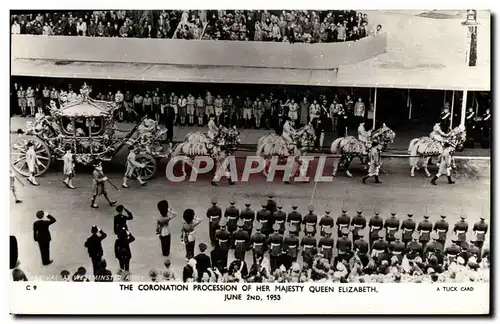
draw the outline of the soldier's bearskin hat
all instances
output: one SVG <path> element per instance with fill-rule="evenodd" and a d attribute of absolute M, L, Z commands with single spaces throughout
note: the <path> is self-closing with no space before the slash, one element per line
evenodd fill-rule
<path fill-rule="evenodd" d="M 195 214 L 194 210 L 192 209 L 186 209 L 183 214 L 183 218 L 185 222 L 189 224 L 190 223 L 194 220 Z"/>

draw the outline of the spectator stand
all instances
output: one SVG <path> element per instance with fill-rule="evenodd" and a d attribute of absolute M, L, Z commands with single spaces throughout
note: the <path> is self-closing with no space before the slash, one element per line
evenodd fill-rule
<path fill-rule="evenodd" d="M 202 18 L 207 16 L 203 14 L 204 10 L 184 10 L 181 15 L 181 19 L 173 35 L 173 39 L 201 39 L 205 31 L 207 23 L 202 21 Z"/>

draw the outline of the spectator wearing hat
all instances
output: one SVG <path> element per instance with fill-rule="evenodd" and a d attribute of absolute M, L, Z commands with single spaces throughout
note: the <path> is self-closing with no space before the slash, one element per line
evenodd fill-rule
<path fill-rule="evenodd" d="M 75 273 L 73 274 L 72 279 L 73 282 L 88 282 L 90 281 L 86 274 L 86 269 L 83 267 L 79 267 Z"/>
<path fill-rule="evenodd" d="M 119 213 L 118 214 L 114 216 L 114 231 L 115 235 L 117 235 L 121 232 L 124 227 L 127 231 L 128 229 L 127 221 L 132 220 L 133 218 L 133 214 L 127 209 L 122 205 L 118 205 L 115 210 Z"/>
<path fill-rule="evenodd" d="M 466 237 L 469 226 L 467 222 L 465 221 L 466 217 L 465 215 L 461 215 L 460 218 L 460 220 L 454 225 L 453 232 L 457 235 L 459 242 L 465 242 L 467 241 Z"/>
<path fill-rule="evenodd" d="M 379 212 L 380 213 L 378 209 L 374 209 L 374 216 L 372 216 L 368 224 L 369 230 L 369 245 L 371 250 L 373 246 L 373 244 L 379 237 L 379 231 L 382 230 L 384 223 L 383 219 L 379 216 Z"/>
<path fill-rule="evenodd" d="M 315 236 L 317 231 L 316 227 L 318 220 L 318 216 L 314 213 L 315 207 L 311 204 L 310 203 L 307 207 L 309 213 L 305 215 L 303 219 L 303 223 L 305 226 L 305 234 L 306 234 L 308 226 L 313 229 L 313 231 L 312 235 Z"/>
<path fill-rule="evenodd" d="M 98 271 L 100 262 L 101 262 L 103 255 L 102 241 L 107 237 L 107 234 L 101 229 L 94 224 L 91 229 L 91 236 L 87 238 L 87 239 L 84 245 L 87 249 L 89 256 L 91 259 L 93 267 L 93 274 L 96 275 Z"/>
<path fill-rule="evenodd" d="M 216 232 L 219 228 L 219 224 L 222 216 L 222 212 L 221 208 L 217 205 L 217 200 L 215 197 L 211 199 L 211 205 L 207 210 L 206 214 L 209 220 L 209 235 L 212 246 L 217 246 L 215 236 Z"/>
<path fill-rule="evenodd" d="M 250 243 L 250 235 L 248 231 L 243 228 L 245 226 L 245 222 L 242 218 L 237 221 L 237 229 L 234 233 L 233 236 L 235 247 L 235 258 L 241 260 L 245 260 L 245 255 Z"/>
<path fill-rule="evenodd" d="M 443 245 L 445 244 L 448 231 L 449 231 L 449 224 L 446 220 L 446 215 L 441 215 L 441 219 L 434 224 L 434 228 L 432 229 L 438 234 L 438 238 L 437 241 Z"/>
<path fill-rule="evenodd" d="M 198 282 L 201 282 L 202 277 L 204 273 L 209 273 L 209 270 L 212 266 L 210 257 L 206 254 L 207 246 L 204 242 L 199 244 L 199 249 L 200 253 L 193 258 L 196 260 L 196 268 L 198 275 Z"/>
<path fill-rule="evenodd" d="M 50 259 L 50 247 L 51 235 L 49 227 L 56 222 L 56 219 L 51 215 L 43 211 L 38 211 L 36 214 L 37 219 L 33 224 L 33 235 L 34 241 L 38 243 L 41 255 L 42 263 L 44 265 L 49 265 L 54 261 Z"/>
<path fill-rule="evenodd" d="M 120 269 L 124 271 L 130 271 L 130 262 L 132 255 L 130 247 L 130 243 L 135 242 L 135 237 L 130 233 L 126 227 L 123 227 L 118 234 L 116 239 L 114 248 L 115 256 L 119 263 Z"/>
<path fill-rule="evenodd" d="M 302 251 L 303 263 L 308 265 L 309 268 L 311 268 L 313 259 L 317 251 L 317 241 L 315 237 L 314 237 L 316 230 L 315 226 L 309 223 L 310 224 L 305 224 L 305 235 L 301 241 L 301 245 L 303 249 Z"/>
<path fill-rule="evenodd" d="M 230 247 L 229 242 L 231 235 L 227 228 L 226 219 L 221 219 L 219 223 L 220 230 L 219 228 L 215 234 L 216 246 L 214 251 L 216 255 L 212 255 L 212 260 L 213 266 L 218 268 L 220 270 L 227 268 L 228 254 Z"/>
<path fill-rule="evenodd" d="M 169 203 L 165 200 L 160 200 L 157 205 L 157 208 L 161 216 L 157 219 L 156 230 L 156 234 L 160 240 L 160 244 L 163 256 L 167 257 L 170 255 L 171 241 L 171 235 L 169 225 L 170 221 L 177 216 L 175 212 L 169 207 Z"/>
<path fill-rule="evenodd" d="M 478 247 L 481 252 L 485 240 L 485 236 L 488 230 L 488 225 L 485 221 L 485 217 L 481 216 L 479 221 L 475 223 L 474 222 L 473 230 L 475 238 L 474 243 L 474 245 Z"/>
<path fill-rule="evenodd" d="M 186 254 L 186 259 L 190 259 L 194 258 L 194 253 L 196 237 L 195 229 L 201 222 L 201 220 L 195 217 L 195 212 L 191 209 L 186 209 L 183 214 L 184 225 L 182 225 L 181 236 L 181 241 L 185 244 Z"/>

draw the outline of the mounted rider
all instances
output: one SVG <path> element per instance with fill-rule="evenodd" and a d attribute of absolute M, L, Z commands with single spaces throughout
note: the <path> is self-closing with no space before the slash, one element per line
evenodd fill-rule
<path fill-rule="evenodd" d="M 216 124 L 215 119 L 215 115 L 210 113 L 208 125 L 208 130 L 207 135 L 214 144 L 215 139 L 219 136 L 221 129 Z"/>
<path fill-rule="evenodd" d="M 358 140 L 365 144 L 365 146 L 369 146 L 370 142 L 370 138 L 372 134 L 372 131 L 370 130 L 366 130 L 364 122 L 361 122 L 358 128 Z"/>
<path fill-rule="evenodd" d="M 443 145 L 447 141 L 448 135 L 448 133 L 446 133 L 442 130 L 442 126 L 441 122 L 439 122 L 434 125 L 433 130 L 430 134 L 430 136 L 429 136 L 431 139 L 436 141 Z"/>

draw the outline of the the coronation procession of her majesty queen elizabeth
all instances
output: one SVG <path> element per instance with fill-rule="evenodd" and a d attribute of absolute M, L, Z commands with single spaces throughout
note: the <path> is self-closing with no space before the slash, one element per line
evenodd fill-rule
<path fill-rule="evenodd" d="M 491 88 L 491 12 L 487 10 L 366 10 L 352 9 L 206 10 L 73 10 L 10 10 L 9 203 L 11 314 L 294 314 L 490 314 L 491 204 L 492 93 Z M 393 296 L 405 296 L 400 303 Z"/>

